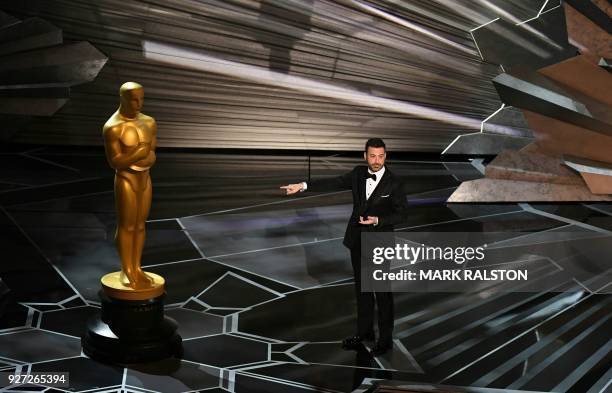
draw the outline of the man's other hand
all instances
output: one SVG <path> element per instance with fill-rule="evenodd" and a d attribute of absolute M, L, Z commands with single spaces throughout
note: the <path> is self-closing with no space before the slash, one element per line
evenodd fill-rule
<path fill-rule="evenodd" d="M 374 216 L 367 216 L 365 220 L 361 215 L 359 218 L 359 224 L 364 225 L 377 225 L 378 223 L 378 217 Z"/>
<path fill-rule="evenodd" d="M 286 190 L 286 195 L 291 195 L 301 191 L 303 186 L 302 183 L 298 183 L 296 184 L 290 184 L 285 186 L 281 186 L 280 188 Z"/>

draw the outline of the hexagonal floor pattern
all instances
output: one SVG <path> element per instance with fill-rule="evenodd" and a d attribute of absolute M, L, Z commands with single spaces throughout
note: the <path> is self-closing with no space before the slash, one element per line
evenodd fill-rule
<path fill-rule="evenodd" d="M 154 198 L 143 259 L 145 269 L 165 276 L 167 283 L 166 314 L 178 321 L 185 356 L 149 364 L 122 366 L 99 363 L 81 354 L 80 339 L 88 319 L 99 312 L 99 278 L 120 266 L 112 241 L 115 223 L 112 178 L 101 150 L 49 148 L 3 153 L 7 162 L 14 159 L 27 169 L 27 159 L 45 166 L 53 174 L 12 171 L 10 175 L 0 171 L 0 183 L 20 182 L 0 192 L 0 221 L 4 235 L 0 240 L 7 259 L 0 276 L 11 290 L 12 300 L 4 305 L 0 328 L 0 372 L 70 371 L 70 389 L 34 387 L 32 391 L 142 392 L 348 392 L 376 378 L 488 388 L 570 391 L 575 380 L 589 387 L 603 386 L 610 376 L 609 333 L 611 309 L 609 264 L 575 256 L 554 262 L 573 275 L 564 292 L 545 287 L 537 293 L 474 291 L 457 296 L 451 293 L 396 293 L 395 338 L 391 352 L 375 359 L 365 351 L 343 351 L 339 342 L 354 331 L 355 317 L 351 266 L 341 240 L 351 201 L 347 191 L 282 197 L 277 186 L 307 178 L 307 160 L 297 156 L 290 165 L 279 166 L 273 157 L 250 166 L 251 156 L 225 156 L 221 163 L 216 155 L 160 152 L 153 172 Z M 446 199 L 463 179 L 482 176 L 469 162 L 390 160 L 389 165 L 403 180 L 411 212 L 401 230 L 523 232 L 521 239 L 511 239 L 516 248 L 531 244 L 551 231 L 611 233 L 612 212 L 607 205 L 445 205 Z M 360 161 L 349 157 L 314 157 L 311 164 L 313 176 L 342 174 Z M 232 168 L 222 162 L 244 162 L 239 186 Z M 558 378 L 543 377 L 553 367 Z M 195 161 L 207 171 L 192 171 Z"/>

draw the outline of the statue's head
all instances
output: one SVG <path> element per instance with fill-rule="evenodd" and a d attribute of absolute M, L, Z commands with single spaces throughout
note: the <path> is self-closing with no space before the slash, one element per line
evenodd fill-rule
<path fill-rule="evenodd" d="M 144 97 L 144 93 L 143 86 L 138 83 L 134 82 L 126 82 L 120 87 L 119 91 L 121 107 L 121 112 L 126 115 L 132 117 L 138 114 L 141 110 L 143 105 Z"/>

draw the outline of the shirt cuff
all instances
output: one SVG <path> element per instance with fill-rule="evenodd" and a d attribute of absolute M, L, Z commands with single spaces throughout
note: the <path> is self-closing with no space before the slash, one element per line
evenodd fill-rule
<path fill-rule="evenodd" d="M 305 182 L 300 183 L 302 184 L 302 188 L 301 188 L 300 192 L 303 192 L 307 190 L 307 183 Z"/>

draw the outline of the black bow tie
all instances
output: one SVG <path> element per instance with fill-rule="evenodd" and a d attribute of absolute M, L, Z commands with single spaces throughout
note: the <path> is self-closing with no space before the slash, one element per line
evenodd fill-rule
<path fill-rule="evenodd" d="M 368 172 L 366 175 L 366 181 L 369 178 L 374 179 L 372 180 L 376 181 L 376 174 L 373 174 Z"/>

